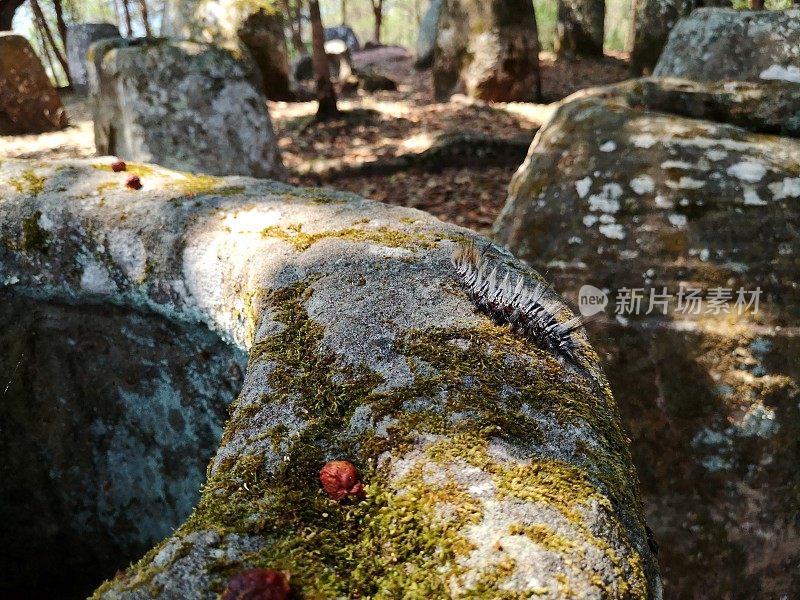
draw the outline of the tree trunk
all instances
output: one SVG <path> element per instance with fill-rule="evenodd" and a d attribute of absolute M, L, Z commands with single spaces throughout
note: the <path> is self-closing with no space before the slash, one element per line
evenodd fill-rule
<path fill-rule="evenodd" d="M 142 19 L 145 31 L 147 37 L 153 37 L 149 21 L 148 10 L 146 0 L 139 0 L 139 4 L 140 6 Z"/>
<path fill-rule="evenodd" d="M 308 53 L 302 39 L 302 21 L 301 2 L 297 0 L 294 11 L 289 0 L 282 0 L 282 4 L 289 28 L 291 41 L 296 51 L 300 54 Z"/>
<path fill-rule="evenodd" d="M 639 9 L 638 5 L 640 0 L 631 0 L 630 19 L 625 47 L 625 51 L 630 54 L 633 50 L 635 37 L 636 37 L 636 24 L 637 14 Z"/>
<path fill-rule="evenodd" d="M 751 10 L 763 10 L 764 8 L 764 0 L 749 0 L 749 6 Z"/>
<path fill-rule="evenodd" d="M 376 44 L 380 44 L 381 35 L 382 17 L 383 0 L 371 0 L 372 4 L 373 11 L 374 17 L 374 29 L 373 40 Z"/>
<path fill-rule="evenodd" d="M 347 0 L 341 0 L 340 2 L 341 20 L 341 24 L 343 25 L 347 23 Z"/>
<path fill-rule="evenodd" d="M 62 52 L 56 44 L 52 33 L 50 30 L 40 6 L 37 0 L 30 0 L 30 4 L 35 16 L 46 36 L 52 50 L 62 67 L 64 71 L 69 85 L 71 85 L 71 78 L 69 72 L 67 60 Z"/>
<path fill-rule="evenodd" d="M 0 0 L 0 31 L 11 30 L 13 18 L 17 9 L 26 1 L 24 0 Z"/>
<path fill-rule="evenodd" d="M 48 44 L 45 33 L 43 30 L 40 20 L 38 18 L 34 19 L 42 50 L 50 69 L 52 76 L 52 82 L 55 88 L 59 86 L 59 78 L 58 78 L 54 62 Z"/>
<path fill-rule="evenodd" d="M 318 0 L 309 0 L 310 16 L 312 31 L 313 53 L 313 64 L 315 75 L 318 100 L 318 109 L 316 115 L 318 121 L 327 120 L 339 114 L 337 103 L 336 93 L 331 80 L 329 63 L 324 47 L 324 30 L 322 24 Z"/>
<path fill-rule="evenodd" d="M 559 0 L 558 5 L 555 44 L 556 53 L 560 57 L 576 57 L 580 56 L 601 57 L 603 53 L 605 6 L 605 0 Z"/>
<path fill-rule="evenodd" d="M 128 0 L 121 0 L 128 38 L 132 36 L 132 22 L 129 4 Z"/>
<path fill-rule="evenodd" d="M 57 22 L 59 32 L 65 51 L 67 47 L 67 28 L 66 23 L 64 18 L 62 2 L 61 0 L 53 0 L 53 4 Z"/>

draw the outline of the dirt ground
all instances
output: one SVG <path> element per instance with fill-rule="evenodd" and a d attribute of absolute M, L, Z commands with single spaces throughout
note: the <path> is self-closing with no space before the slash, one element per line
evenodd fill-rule
<path fill-rule="evenodd" d="M 426 210 L 439 218 L 486 233 L 505 202 L 507 186 L 520 161 L 516 154 L 503 164 L 479 165 L 474 164 L 413 167 L 386 174 L 351 173 L 346 176 L 326 177 L 325 173 L 331 168 L 380 161 L 423 152 L 449 136 L 471 134 L 502 140 L 530 141 L 553 108 L 545 104 L 514 103 L 489 105 L 457 96 L 448 102 L 437 103 L 433 100 L 430 71 L 418 72 L 413 68 L 411 57 L 400 51 L 380 55 L 356 57 L 356 66 L 386 75 L 398 83 L 398 91 L 342 93 L 340 97 L 341 118 L 322 124 L 313 123 L 316 102 L 270 103 L 269 108 L 291 183 L 302 185 L 324 185 L 354 192 L 380 201 Z M 61 95 L 72 124 L 65 130 L 38 135 L 0 137 L 0 158 L 46 159 L 94 156 L 94 151 L 90 103 L 86 97 L 66 93 Z M 558 61 L 548 52 L 540 55 L 544 98 L 552 102 L 585 87 L 607 84 L 625 79 L 627 75 L 626 55 L 618 54 L 596 61 Z"/>

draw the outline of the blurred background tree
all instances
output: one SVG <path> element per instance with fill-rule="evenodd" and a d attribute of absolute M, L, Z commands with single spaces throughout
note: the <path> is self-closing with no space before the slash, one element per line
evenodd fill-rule
<path fill-rule="evenodd" d="M 124 36 L 158 35 L 165 2 L 161 0 L 0 0 L 0 30 L 12 28 L 28 38 L 42 59 L 51 78 L 59 85 L 66 85 L 68 80 L 63 67 L 65 30 L 69 23 L 106 21 L 117 25 Z M 362 43 L 370 40 L 412 48 L 415 44 L 420 22 L 429 4 L 429 0 L 318 0 L 322 22 L 326 26 L 345 24 L 351 26 Z M 293 55 L 311 51 L 311 32 L 307 0 L 256 0 L 280 9 L 287 18 L 286 35 Z M 605 51 L 623 51 L 627 48 L 631 14 L 631 0 L 606 0 L 604 47 Z M 553 51 L 559 0 L 532 0 L 535 8 L 541 48 L 546 51 Z M 732 0 L 736 9 L 748 9 L 753 1 L 757 5 L 763 2 L 766 9 L 788 8 L 794 0 Z"/>

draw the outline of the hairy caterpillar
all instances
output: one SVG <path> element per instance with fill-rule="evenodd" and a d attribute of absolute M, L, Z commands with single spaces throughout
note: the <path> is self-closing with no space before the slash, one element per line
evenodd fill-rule
<path fill-rule="evenodd" d="M 564 322 L 557 321 L 556 314 L 564 307 L 561 303 L 545 296 L 549 286 L 539 283 L 529 283 L 521 273 L 513 284 L 510 271 L 500 272 L 500 268 L 486 254 L 490 244 L 481 253 L 473 242 L 460 243 L 452 256 L 452 262 L 472 300 L 479 309 L 499 324 L 508 324 L 512 329 L 529 338 L 540 347 L 550 352 L 560 360 L 575 363 L 576 342 L 572 333 L 583 325 L 582 317 L 574 317 Z"/>

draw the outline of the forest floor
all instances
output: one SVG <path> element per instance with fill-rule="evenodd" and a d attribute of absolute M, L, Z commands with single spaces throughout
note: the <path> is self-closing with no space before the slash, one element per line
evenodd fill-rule
<path fill-rule="evenodd" d="M 353 192 L 383 202 L 422 209 L 443 220 L 486 233 L 505 202 L 508 183 L 524 157 L 526 149 L 541 124 L 552 111 L 552 105 L 523 103 L 487 104 L 456 95 L 450 102 L 436 103 L 432 95 L 430 71 L 417 72 L 410 57 L 398 59 L 396 51 L 383 60 L 378 52 L 356 58 L 356 66 L 390 77 L 398 83 L 398 91 L 360 92 L 339 95 L 342 117 L 322 124 L 312 121 L 317 102 L 270 103 L 270 112 L 291 183 L 299 185 L 322 185 Z M 94 156 L 91 110 L 87 98 L 66 93 L 63 98 L 72 125 L 65 130 L 38 135 L 4 137 L 0 146 L 0 158 L 70 158 Z M 561 61 L 546 53 L 541 54 L 543 96 L 552 103 L 582 88 L 619 82 L 627 77 L 627 56 L 618 53 L 600 60 Z M 481 153 L 484 145 L 500 144 L 490 161 Z"/>

